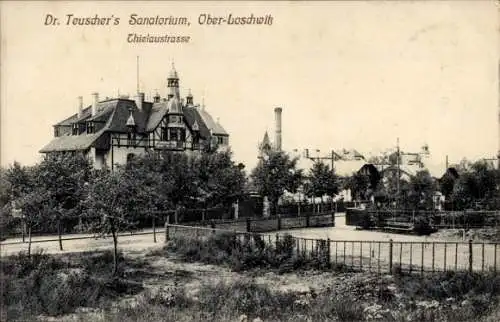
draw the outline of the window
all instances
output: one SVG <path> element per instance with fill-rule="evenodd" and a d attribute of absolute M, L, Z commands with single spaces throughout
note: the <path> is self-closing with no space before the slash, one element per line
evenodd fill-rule
<path fill-rule="evenodd" d="M 175 115 L 171 115 L 170 117 L 169 115 L 169 123 L 181 123 L 181 119 L 180 117 Z"/>
<path fill-rule="evenodd" d="M 162 127 L 161 130 L 161 136 L 160 140 L 163 141 L 167 141 L 168 139 L 168 134 L 167 129 L 166 127 Z"/>
<path fill-rule="evenodd" d="M 217 143 L 220 144 L 224 144 L 224 137 L 220 136 L 217 136 Z"/>
<path fill-rule="evenodd" d="M 172 141 L 178 141 L 179 139 L 178 133 L 178 129 L 176 128 L 171 128 L 169 129 L 170 133 L 169 133 L 170 135 L 169 140 Z"/>
<path fill-rule="evenodd" d="M 79 133 L 79 126 L 76 122 L 74 125 L 73 123 L 72 131 L 72 135 L 78 135 Z"/>
<path fill-rule="evenodd" d="M 136 133 L 134 132 L 128 132 L 127 135 L 127 145 L 131 146 L 135 146 L 136 137 Z"/>
<path fill-rule="evenodd" d="M 92 122 L 88 122 L 87 125 L 87 134 L 93 134 L 94 132 L 94 123 Z"/>
<path fill-rule="evenodd" d="M 194 133 L 192 139 L 193 144 L 199 144 L 200 139 L 198 134 L 196 133 Z"/>
<path fill-rule="evenodd" d="M 54 137 L 58 137 L 59 135 L 59 127 L 54 127 Z"/>

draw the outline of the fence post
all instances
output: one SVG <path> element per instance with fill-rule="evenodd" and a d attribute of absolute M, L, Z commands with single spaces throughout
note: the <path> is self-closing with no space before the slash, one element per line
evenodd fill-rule
<path fill-rule="evenodd" d="M 281 216 L 282 215 L 278 214 L 277 223 L 277 229 L 280 230 L 281 230 Z"/>
<path fill-rule="evenodd" d="M 217 233 L 216 232 L 215 230 L 216 226 L 214 220 L 211 220 L 211 221 L 210 225 L 213 230 L 212 231 L 213 234 Z"/>
<path fill-rule="evenodd" d="M 327 262 L 329 266 L 331 262 L 331 245 L 330 238 L 327 238 Z"/>
<path fill-rule="evenodd" d="M 485 265 L 484 258 L 484 251 L 485 245 L 483 241 L 482 246 L 482 271 L 484 271 L 484 263 Z"/>
<path fill-rule="evenodd" d="M 494 271 L 496 274 L 497 270 L 497 245 L 495 242 L 494 247 Z"/>
<path fill-rule="evenodd" d="M 389 273 L 392 274 L 393 262 L 393 241 L 391 238 L 389 241 Z"/>
<path fill-rule="evenodd" d="M 412 266 L 413 245 L 412 247 L 413 243 L 410 243 L 410 251 L 409 266 L 409 270 L 410 274 L 412 271 L 412 267 L 413 265 Z"/>
<path fill-rule="evenodd" d="M 332 210 L 332 216 L 331 214 L 332 218 L 332 227 L 335 227 L 335 210 Z"/>
<path fill-rule="evenodd" d="M 275 244 L 276 246 L 276 250 L 278 248 L 279 240 L 279 235 L 280 234 L 276 233 L 276 238 L 275 236 L 276 240 Z"/>
<path fill-rule="evenodd" d="M 157 242 L 156 235 L 155 218 L 156 217 L 153 217 L 152 220 L 153 231 L 153 235 L 154 243 L 156 243 Z"/>
<path fill-rule="evenodd" d="M 469 272 L 472 272 L 473 264 L 473 254 L 472 239 L 469 239 Z"/>
<path fill-rule="evenodd" d="M 165 242 L 168 242 L 169 240 L 169 225 L 168 221 L 169 220 L 165 221 Z"/>
<path fill-rule="evenodd" d="M 310 225 L 310 216 L 309 212 L 306 212 L 306 227 L 308 228 Z"/>
<path fill-rule="evenodd" d="M 447 242 L 445 242 L 444 245 L 444 270 L 446 273 L 447 269 Z"/>
<path fill-rule="evenodd" d="M 360 268 L 362 271 L 363 267 L 363 243 L 361 240 L 360 245 Z"/>
<path fill-rule="evenodd" d="M 424 252 L 425 244 L 423 241 L 421 244 L 421 272 L 422 276 L 424 272 Z"/>
<path fill-rule="evenodd" d="M 435 268 L 435 242 L 432 242 L 432 272 L 434 272 Z"/>
<path fill-rule="evenodd" d="M 22 242 L 25 243 L 26 227 L 26 221 L 24 215 L 22 217 L 21 231 L 22 229 Z"/>
<path fill-rule="evenodd" d="M 250 217 L 247 217 L 246 220 L 246 231 L 249 232 L 251 231 L 251 222 Z"/>

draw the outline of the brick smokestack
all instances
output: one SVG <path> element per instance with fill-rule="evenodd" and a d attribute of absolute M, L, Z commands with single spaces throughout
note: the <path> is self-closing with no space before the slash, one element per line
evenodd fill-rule
<path fill-rule="evenodd" d="M 141 92 L 139 92 L 135 97 L 135 102 L 139 110 L 142 110 L 143 108 L 143 104 L 145 100 L 145 94 Z"/>
<path fill-rule="evenodd" d="M 92 112 L 92 116 L 95 116 L 97 113 L 97 107 L 99 99 L 99 94 L 97 92 L 93 92 L 95 93 L 92 93 L 93 99 L 92 107 L 91 112 Z"/>
<path fill-rule="evenodd" d="M 82 96 L 78 96 L 78 118 L 82 118 L 81 117 L 83 113 L 83 98 Z"/>
<path fill-rule="evenodd" d="M 500 171 L 500 61 L 499 59 L 498 66 L 498 75 L 497 80 L 499 83 L 498 106 L 498 125 L 497 123 L 498 129 L 498 142 L 497 161 L 497 167 Z"/>
<path fill-rule="evenodd" d="M 275 132 L 276 130 L 275 137 L 275 147 L 277 151 L 281 151 L 282 147 L 282 119 L 281 121 L 282 113 L 282 109 L 281 107 L 277 107 L 274 109 L 275 113 L 275 128 L 276 126 Z"/>

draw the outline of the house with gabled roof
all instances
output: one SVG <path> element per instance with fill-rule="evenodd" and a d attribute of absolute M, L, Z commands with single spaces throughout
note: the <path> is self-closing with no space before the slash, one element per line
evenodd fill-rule
<path fill-rule="evenodd" d="M 78 112 L 54 125 L 54 137 L 39 153 L 82 153 L 90 158 L 96 168 L 110 167 L 112 170 L 115 164 L 124 164 L 133 157 L 152 151 L 175 151 L 189 153 L 194 153 L 209 149 L 227 149 L 229 145 L 229 135 L 218 121 L 215 121 L 205 108 L 204 104 L 194 104 L 193 96 L 190 91 L 185 99 L 181 99 L 179 91 L 179 77 L 173 65 L 168 77 L 166 96 L 162 97 L 157 93 L 153 98 L 153 102 L 146 102 L 144 93 L 139 93 L 132 99 L 121 97 L 103 100 L 99 100 L 98 94 L 94 92 L 92 105 L 83 108 L 83 98 L 79 96 Z"/>

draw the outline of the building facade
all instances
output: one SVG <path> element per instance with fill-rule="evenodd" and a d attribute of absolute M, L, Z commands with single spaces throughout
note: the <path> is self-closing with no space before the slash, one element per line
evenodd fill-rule
<path fill-rule="evenodd" d="M 125 164 L 130 158 L 152 151 L 175 151 L 187 153 L 195 153 L 208 149 L 227 149 L 229 145 L 229 135 L 219 123 L 215 121 L 205 109 L 204 104 L 195 104 L 191 91 L 183 100 L 180 96 L 179 77 L 173 65 L 167 79 L 166 97 L 162 97 L 157 93 L 154 97 L 152 102 L 146 102 L 144 93 L 137 93 L 134 99 L 122 97 L 104 100 L 100 101 L 97 93 L 93 93 L 93 102 L 91 106 L 83 108 L 83 99 L 79 96 L 78 112 L 66 119 L 54 125 L 54 139 L 41 149 L 41 153 L 79 152 L 88 156 L 96 168 L 108 167 L 112 169 L 115 164 Z"/>

